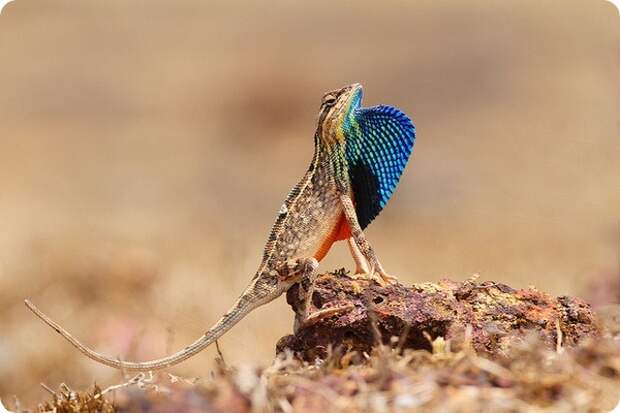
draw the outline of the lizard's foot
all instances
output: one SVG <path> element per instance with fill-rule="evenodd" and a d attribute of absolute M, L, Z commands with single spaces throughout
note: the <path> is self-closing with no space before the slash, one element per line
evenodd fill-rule
<path fill-rule="evenodd" d="M 397 277 L 393 276 L 388 274 L 383 271 L 382 271 L 378 273 L 380 278 L 388 285 L 390 285 L 398 283 L 398 281 Z"/>
<path fill-rule="evenodd" d="M 372 264 L 371 266 L 372 270 L 370 271 L 373 272 L 376 268 L 376 272 L 383 282 L 384 283 L 379 283 L 383 286 L 394 284 L 398 282 L 397 278 L 394 276 L 387 274 L 383 267 L 376 257 L 375 255 L 373 266 Z"/>
<path fill-rule="evenodd" d="M 396 277 L 389 275 L 385 273 L 375 272 L 370 273 L 369 271 L 364 273 L 346 274 L 346 276 L 352 279 L 357 280 L 361 280 L 374 281 L 378 284 L 383 287 L 393 284 L 397 283 L 398 281 Z"/>
<path fill-rule="evenodd" d="M 352 304 L 347 304 L 341 306 L 329 308 L 322 309 L 314 312 L 310 314 L 306 313 L 302 322 L 302 326 L 309 326 L 314 324 L 328 317 L 345 312 L 350 311 L 356 307 Z"/>

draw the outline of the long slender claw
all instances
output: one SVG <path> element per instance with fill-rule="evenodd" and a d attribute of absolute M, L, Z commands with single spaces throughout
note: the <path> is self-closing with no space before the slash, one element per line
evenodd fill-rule
<path fill-rule="evenodd" d="M 398 283 L 398 281 L 397 277 L 390 275 L 384 272 L 380 272 L 379 275 L 384 282 L 388 285 L 390 285 Z"/>
<path fill-rule="evenodd" d="M 303 326 L 309 326 L 314 324 L 323 319 L 343 312 L 350 311 L 356 307 L 352 304 L 345 305 L 319 310 L 311 314 L 307 315 L 302 323 Z"/>
<path fill-rule="evenodd" d="M 396 277 L 387 274 L 383 274 L 376 272 L 372 273 L 348 274 L 345 275 L 348 277 L 355 280 L 363 280 L 374 281 L 378 284 L 383 287 L 397 283 L 398 281 Z"/>

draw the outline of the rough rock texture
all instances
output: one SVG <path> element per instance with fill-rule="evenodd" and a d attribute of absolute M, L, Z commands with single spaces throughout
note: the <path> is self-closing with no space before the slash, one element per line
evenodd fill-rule
<path fill-rule="evenodd" d="M 398 283 L 384 287 L 373 281 L 352 279 L 342 271 L 320 275 L 315 283 L 309 305 L 309 321 L 304 322 L 305 295 L 310 286 L 295 286 L 288 291 L 287 300 L 295 312 L 298 327 L 294 335 L 283 337 L 276 346 L 278 352 L 288 349 L 305 360 L 325 357 L 329 347 L 343 347 L 345 351 L 370 352 L 380 335 L 383 343 L 414 349 L 431 349 L 431 339 L 442 337 L 457 344 L 465 339 L 480 354 L 501 355 L 516 341 L 521 341 L 526 333 L 537 332 L 542 342 L 551 348 L 558 346 L 573 346 L 586 337 L 598 336 L 599 332 L 591 307 L 580 299 L 564 296 L 556 298 L 532 288 L 517 290 L 503 284 L 492 282 L 479 283 L 474 279 L 463 282 L 444 280 L 437 283 L 414 284 L 411 288 Z"/>

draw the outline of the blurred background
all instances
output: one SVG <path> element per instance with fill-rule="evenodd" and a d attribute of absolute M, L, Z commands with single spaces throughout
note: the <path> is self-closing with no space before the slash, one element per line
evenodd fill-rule
<path fill-rule="evenodd" d="M 419 133 L 412 159 L 390 204 L 366 232 L 388 271 L 407 284 L 450 278 L 462 281 L 473 274 L 519 287 L 533 285 L 554 295 L 571 294 L 590 298 L 597 305 L 619 301 L 620 264 L 620 16 L 607 1 L 443 1 L 271 2 L 268 8 L 261 2 L 127 0 L 16 0 L 0 16 L 0 395 L 10 406 L 14 394 L 26 405 L 46 396 L 39 381 L 54 388 L 62 381 L 75 388 L 121 382 L 122 374 L 86 359 L 30 314 L 21 302 L 27 296 L 84 341 L 109 355 L 144 360 L 176 350 L 198 337 L 230 306 L 256 270 L 271 225 L 285 196 L 305 171 L 311 158 L 317 112 L 323 92 L 354 82 L 365 85 L 365 105 L 384 103 L 399 107 L 414 119 Z M 292 331 L 292 315 L 283 298 L 251 314 L 220 341 L 228 364 L 269 363 L 278 338 Z M 211 348 L 171 371 L 178 375 L 209 377 L 216 349 Z M 354 265 L 344 244 L 337 244 L 321 266 L 325 270 Z"/>

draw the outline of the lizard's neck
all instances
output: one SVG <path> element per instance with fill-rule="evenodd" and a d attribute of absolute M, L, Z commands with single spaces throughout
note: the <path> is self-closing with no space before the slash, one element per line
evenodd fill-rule
<path fill-rule="evenodd" d="M 345 154 L 345 142 L 336 137 L 336 128 L 328 130 L 317 130 L 315 137 L 315 156 L 317 160 L 315 173 L 323 176 L 327 179 L 332 180 L 340 193 L 349 193 L 349 188 L 348 167 Z"/>

